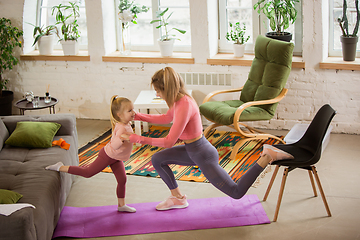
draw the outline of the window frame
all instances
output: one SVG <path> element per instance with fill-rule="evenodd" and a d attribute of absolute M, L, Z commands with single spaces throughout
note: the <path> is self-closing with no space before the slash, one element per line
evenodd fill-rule
<path fill-rule="evenodd" d="M 339 26 L 335 25 L 333 20 L 334 18 L 334 0 L 329 0 L 329 29 L 328 40 L 329 38 L 328 47 L 328 56 L 331 57 L 342 57 L 342 49 L 334 49 L 335 40 L 334 35 L 334 31 L 335 27 L 341 28 Z M 357 46 L 356 57 L 356 58 L 360 57 L 360 45 L 358 48 Z"/>
<path fill-rule="evenodd" d="M 42 6 L 43 0 L 37 0 L 37 5 L 36 22 L 36 26 L 40 26 L 40 24 L 46 26 L 50 25 L 49 24 L 49 22 L 45 23 L 41 23 L 41 12 L 43 8 L 47 8 L 50 9 L 54 6 Z M 61 43 L 60 45 L 59 41 L 55 41 L 57 42 L 54 45 L 54 49 L 57 50 L 61 50 L 62 48 Z M 87 50 L 88 48 L 88 44 L 83 44 L 79 43 L 79 49 L 82 50 Z M 79 6 L 81 10 L 81 8 L 85 9 L 85 13 L 86 11 L 86 5 L 85 0 L 81 0 L 84 1 L 84 6 Z M 36 43 L 35 49 L 38 50 L 38 46 Z M 86 31 L 87 30 L 87 26 L 85 26 Z M 81 36 L 81 32 L 79 37 L 84 37 L 82 36 Z M 86 16 L 85 14 L 85 18 L 86 20 Z M 49 20 L 47 17 L 47 21 Z M 54 18 L 55 20 L 55 17 Z"/>
<path fill-rule="evenodd" d="M 225 36 L 228 31 L 229 24 L 227 21 L 227 9 L 238 9 L 240 8 L 228 7 L 226 5 L 227 1 L 219 1 L 219 52 L 224 52 L 229 53 L 233 52 L 233 48 L 232 43 L 228 42 Z M 245 48 L 245 52 L 248 53 L 253 53 L 254 46 L 255 42 L 254 40 L 256 39 L 260 32 L 259 27 L 264 27 L 259 24 L 261 16 L 258 16 L 257 12 L 252 9 L 252 13 L 257 13 L 252 15 L 253 30 L 252 28 L 253 40 L 252 38 L 253 43 L 246 43 Z M 251 0 L 252 2 L 252 7 L 257 1 L 255 0 Z"/>
<path fill-rule="evenodd" d="M 254 48 L 255 40 L 258 35 L 264 35 L 271 30 L 269 26 L 269 21 L 263 13 L 259 14 L 252 7 L 252 23 L 253 27 L 252 31 L 253 35 L 252 43 L 246 43 L 245 49 L 245 53 L 254 53 Z M 228 30 L 229 23 L 227 21 L 227 9 L 232 9 L 226 6 L 227 1 L 219 1 L 219 52 L 233 52 L 232 43 L 227 41 L 225 37 Z M 300 2 L 297 6 L 298 13 L 297 18 L 294 24 L 294 29 L 295 34 L 293 35 L 294 49 L 293 54 L 301 56 L 302 54 L 302 4 L 303 0 L 300 0 Z M 252 6 L 258 1 L 256 0 L 252 0 Z"/>
<path fill-rule="evenodd" d="M 156 40 L 160 38 L 160 30 L 156 28 L 157 24 L 152 24 L 153 38 L 153 44 L 151 45 L 137 45 L 131 44 L 131 51 L 160 51 L 160 48 Z M 115 0 L 114 2 L 115 6 L 115 17 L 116 21 L 115 25 L 116 29 L 116 46 L 117 50 L 120 50 L 121 42 L 121 32 L 120 21 L 118 16 L 119 12 L 119 0 Z M 152 19 L 156 19 L 156 13 L 160 7 L 161 8 L 164 9 L 164 8 L 169 7 L 169 9 L 183 8 L 185 7 L 176 6 L 172 6 L 160 5 L 160 0 L 151 0 L 151 6 L 145 5 L 148 7 L 152 14 Z M 191 50 L 191 45 L 180 45 L 174 44 L 173 50 L 177 52 L 190 52 Z M 188 8 L 190 14 L 190 5 Z M 187 32 L 186 34 L 192 34 L 188 32 Z"/>

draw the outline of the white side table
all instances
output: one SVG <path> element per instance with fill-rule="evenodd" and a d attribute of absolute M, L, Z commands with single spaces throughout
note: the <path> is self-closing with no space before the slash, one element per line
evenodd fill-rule
<path fill-rule="evenodd" d="M 134 103 L 134 109 L 140 113 L 140 109 L 148 109 L 146 110 L 155 109 L 167 109 L 168 107 L 164 99 L 156 99 L 156 92 L 153 90 L 144 90 L 142 91 L 141 91 Z M 135 121 L 135 132 L 137 135 L 141 135 L 141 123 L 143 124 L 143 128 L 144 132 L 146 132 L 150 129 L 148 129 L 148 124 L 147 122 Z M 191 96 L 192 92 L 193 91 L 189 90 L 188 91 L 188 92 Z"/>

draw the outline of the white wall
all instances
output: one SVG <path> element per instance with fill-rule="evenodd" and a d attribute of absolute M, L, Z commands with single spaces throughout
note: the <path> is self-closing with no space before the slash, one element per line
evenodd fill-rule
<path fill-rule="evenodd" d="M 108 15 L 111 11 L 104 10 L 104 6 L 112 6 L 112 0 L 86 0 L 89 43 L 90 62 L 32 61 L 22 61 L 8 76 L 11 80 L 8 87 L 15 92 L 16 100 L 23 97 L 24 92 L 31 90 L 36 94 L 42 95 L 45 91 L 46 85 L 50 84 L 50 93 L 61 101 L 56 106 L 56 112 L 73 113 L 79 118 L 108 119 L 109 100 L 112 95 L 117 94 L 126 96 L 134 101 L 141 90 L 149 88 L 150 79 L 153 73 L 164 66 L 170 66 L 179 72 L 208 72 L 229 73 L 233 74 L 232 84 L 234 88 L 240 86 L 245 82 L 250 67 L 237 66 L 212 66 L 206 64 L 206 59 L 214 54 L 217 44 L 212 37 L 217 35 L 216 21 L 213 15 L 217 8 L 215 0 L 191 0 L 192 40 L 192 49 L 196 64 L 155 64 L 133 63 L 108 63 L 102 62 L 102 55 L 110 52 L 114 49 L 115 37 L 114 33 L 109 25 L 112 21 Z M 339 132 L 360 134 L 360 76 L 358 71 L 336 70 L 325 70 L 319 69 L 319 64 L 325 55 L 323 47 L 328 43 L 323 39 L 324 31 L 322 22 L 328 19 L 321 14 L 325 1 L 307 0 L 303 4 L 303 58 L 306 63 L 306 69 L 293 69 L 286 86 L 289 90 L 288 94 L 283 101 L 279 104 L 275 118 L 270 121 L 259 122 L 253 125 L 271 129 L 290 129 L 296 122 L 310 122 L 315 113 L 323 104 L 328 103 L 338 112 L 333 121 L 333 132 Z M 0 1 L 0 16 L 10 18 L 16 26 L 23 28 L 23 22 L 32 16 L 23 16 L 24 0 Z M 190 86 L 198 103 L 201 103 L 205 95 L 217 87 L 206 87 Z M 48 110 L 41 110 L 25 114 L 45 114 Z M 26 0 L 26 5 L 31 1 L 36 0 Z M 15 114 L 19 111 L 14 109 Z"/>

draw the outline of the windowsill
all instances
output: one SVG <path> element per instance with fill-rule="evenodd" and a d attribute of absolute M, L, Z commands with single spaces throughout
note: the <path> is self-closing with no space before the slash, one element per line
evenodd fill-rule
<path fill-rule="evenodd" d="M 35 50 L 27 54 L 20 55 L 20 60 L 27 61 L 90 61 L 90 57 L 87 50 L 80 50 L 78 54 L 76 55 L 64 55 L 62 50 L 54 50 L 52 54 L 50 55 L 40 55 L 38 50 Z"/>
<path fill-rule="evenodd" d="M 355 58 L 355 61 L 343 61 L 343 58 L 341 57 L 328 57 L 328 58 L 324 60 L 325 61 L 319 63 L 319 67 L 322 69 L 328 69 L 347 70 L 360 70 L 360 58 Z"/>
<path fill-rule="evenodd" d="M 190 64 L 194 64 L 195 62 L 193 57 L 192 59 L 191 53 L 175 52 L 174 51 L 173 56 L 169 57 L 162 57 L 160 53 L 161 52 L 140 52 L 132 51 L 130 55 L 121 55 L 119 51 L 117 51 L 102 57 L 103 62 L 127 62 L 150 63 L 171 63 Z"/>
<path fill-rule="evenodd" d="M 225 65 L 246 66 L 251 66 L 252 62 L 254 58 L 254 55 L 250 54 L 245 54 L 244 57 L 234 57 L 234 54 L 230 53 L 219 53 L 214 56 L 214 57 L 207 59 L 207 64 L 212 65 Z M 305 63 L 302 58 L 302 57 L 297 56 L 293 56 L 292 68 L 298 68 L 305 69 Z"/>

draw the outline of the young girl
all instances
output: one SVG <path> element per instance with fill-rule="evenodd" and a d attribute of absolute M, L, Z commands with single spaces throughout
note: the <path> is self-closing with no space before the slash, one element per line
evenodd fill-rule
<path fill-rule="evenodd" d="M 153 75 L 151 83 L 158 95 L 166 101 L 169 108 L 167 114 L 156 115 L 136 113 L 135 119 L 152 123 L 163 124 L 173 122 L 168 134 L 165 138 L 150 138 L 130 133 L 123 134 L 122 139 L 135 143 L 148 144 L 168 148 L 153 155 L 152 159 L 152 163 L 154 167 L 171 192 L 171 196 L 156 206 L 156 210 L 166 210 L 176 208 L 186 208 L 188 204 L 186 196 L 181 194 L 173 173 L 169 166 L 171 164 L 190 166 L 198 165 L 205 177 L 217 188 L 224 193 L 235 199 L 242 198 L 258 176 L 271 161 L 293 156 L 267 145 L 258 161 L 243 175 L 236 184 L 225 170 L 218 163 L 219 158 L 216 148 L 202 135 L 203 129 L 199 109 L 196 103 L 185 90 L 183 81 L 180 76 L 171 67 L 167 67 L 158 71 Z M 180 138 L 186 144 L 179 146 L 172 147 Z"/>
<path fill-rule="evenodd" d="M 116 178 L 118 184 L 116 193 L 118 198 L 118 211 L 123 212 L 136 212 L 136 209 L 125 204 L 125 195 L 126 175 L 123 161 L 127 161 L 129 159 L 132 149 L 132 144 L 127 141 L 122 141 L 120 138 L 121 134 L 128 133 L 133 133 L 130 123 L 134 118 L 135 114 L 132 102 L 127 98 L 116 96 L 111 97 L 111 104 L 110 115 L 112 127 L 112 136 L 109 143 L 99 151 L 99 154 L 95 161 L 86 167 L 70 166 L 64 166 L 62 162 L 46 167 L 45 169 L 63 172 L 81 176 L 88 178 L 93 176 L 101 171 L 108 166 L 110 166 Z"/>

